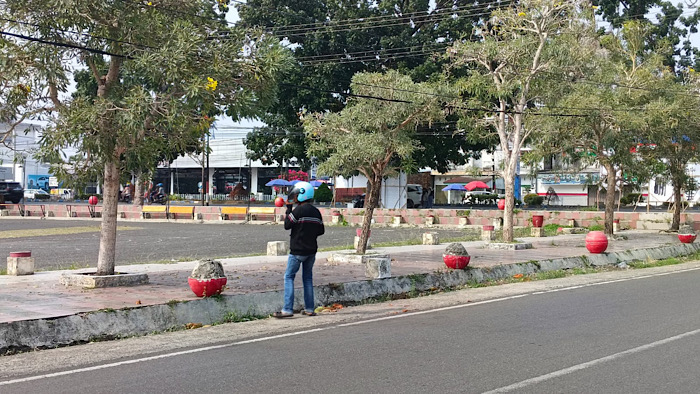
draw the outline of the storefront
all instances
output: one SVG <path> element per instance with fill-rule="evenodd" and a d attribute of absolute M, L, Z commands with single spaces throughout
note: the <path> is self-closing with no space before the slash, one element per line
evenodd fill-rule
<path fill-rule="evenodd" d="M 589 189 L 594 185 L 598 185 L 601 176 L 597 173 L 575 173 L 571 174 L 555 173 L 541 173 L 537 175 L 537 183 L 536 190 L 537 194 L 544 197 L 544 204 L 549 205 L 584 206 L 588 206 L 595 203 L 589 196 Z"/>

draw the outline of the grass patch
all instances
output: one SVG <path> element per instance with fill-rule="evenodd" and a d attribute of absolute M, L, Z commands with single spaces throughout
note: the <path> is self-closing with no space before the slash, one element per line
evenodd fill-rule
<path fill-rule="evenodd" d="M 264 319 L 269 317 L 269 315 L 256 315 L 250 312 L 243 314 L 239 314 L 235 312 L 227 312 L 221 321 L 214 324 L 214 325 L 228 323 L 236 323 L 252 321 L 257 320 Z"/>
<path fill-rule="evenodd" d="M 656 267 L 681 264 L 688 261 L 695 260 L 688 257 L 682 258 L 669 258 L 661 260 L 654 261 L 640 262 L 634 262 L 628 263 L 628 266 L 637 269 Z"/>
<path fill-rule="evenodd" d="M 7 270 L 3 268 L 0 268 L 0 275 L 7 275 Z"/>
<path fill-rule="evenodd" d="M 56 228 L 38 229 L 14 230 L 0 231 L 0 239 L 24 238 L 27 237 L 38 237 L 60 235 L 66 235 L 96 232 L 100 232 L 100 226 L 83 226 L 81 227 L 66 227 Z M 142 228 L 138 227 L 124 226 L 119 226 L 116 230 L 121 231 L 141 230 Z"/>
<path fill-rule="evenodd" d="M 558 235 L 558 229 L 561 228 L 569 228 L 572 226 L 565 225 L 561 225 L 553 223 L 551 223 L 543 226 L 545 233 L 546 236 L 554 236 Z"/>
<path fill-rule="evenodd" d="M 588 227 L 589 230 L 592 231 L 604 231 L 604 226 L 602 225 L 596 224 Z"/>

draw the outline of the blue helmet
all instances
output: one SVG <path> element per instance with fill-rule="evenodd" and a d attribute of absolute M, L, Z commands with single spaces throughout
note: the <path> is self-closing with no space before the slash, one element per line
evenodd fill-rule
<path fill-rule="evenodd" d="M 294 201 L 301 202 L 311 200 L 314 198 L 314 188 L 310 183 L 306 182 L 297 182 L 288 196 L 288 201 Z"/>
<path fill-rule="evenodd" d="M 155 186 L 160 187 L 164 186 L 163 185 L 163 183 L 159 183 Z"/>

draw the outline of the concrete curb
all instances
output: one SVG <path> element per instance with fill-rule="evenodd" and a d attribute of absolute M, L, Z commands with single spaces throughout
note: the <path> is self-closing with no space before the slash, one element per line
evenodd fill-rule
<path fill-rule="evenodd" d="M 187 323 L 213 324 L 235 320 L 245 315 L 264 316 L 280 309 L 283 297 L 282 291 L 237 295 L 223 295 L 219 297 L 113 310 L 104 310 L 46 319 L 25 320 L 0 324 L 0 354 L 8 354 L 17 351 L 56 347 L 102 339 L 110 339 L 182 328 Z M 471 283 L 510 278 L 514 275 L 577 268 L 610 266 L 635 261 L 656 260 L 687 255 L 700 251 L 700 242 L 617 252 L 494 266 L 487 268 L 472 268 L 402 276 L 383 279 L 348 282 L 314 287 L 317 303 L 324 305 L 335 303 L 355 303 L 383 297 L 459 287 Z M 303 297 L 299 288 L 295 296 L 300 310 Z"/>

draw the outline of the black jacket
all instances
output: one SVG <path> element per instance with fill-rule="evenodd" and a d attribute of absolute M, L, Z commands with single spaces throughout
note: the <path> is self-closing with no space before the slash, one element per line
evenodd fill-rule
<path fill-rule="evenodd" d="M 324 234 L 325 230 L 321 214 L 319 210 L 310 203 L 303 203 L 298 205 L 292 211 L 292 207 L 288 204 L 284 225 L 285 230 L 291 230 L 290 239 L 290 253 L 294 255 L 308 256 L 316 253 L 318 248 L 317 243 L 317 237 Z"/>

